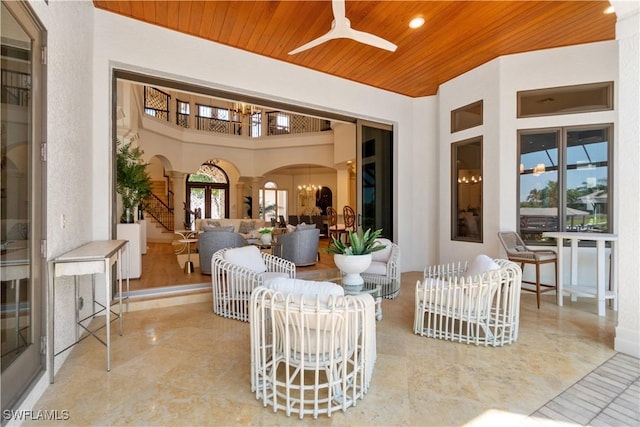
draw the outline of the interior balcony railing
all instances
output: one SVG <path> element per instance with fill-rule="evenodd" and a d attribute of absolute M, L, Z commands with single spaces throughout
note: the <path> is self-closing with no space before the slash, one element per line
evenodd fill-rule
<path fill-rule="evenodd" d="M 174 221 L 174 210 L 165 204 L 159 197 L 152 193 L 146 202 L 145 212 L 153 218 L 165 229 L 172 232 L 175 230 Z"/>
<path fill-rule="evenodd" d="M 242 124 L 239 122 L 225 120 L 214 118 L 200 116 L 196 116 L 196 129 L 201 130 L 225 134 L 234 135 L 241 135 Z"/>
<path fill-rule="evenodd" d="M 232 135 L 243 135 L 255 138 L 263 136 L 270 136 L 321 132 L 331 130 L 331 124 L 329 120 L 298 114 L 280 111 L 257 111 L 245 112 L 196 103 L 195 126 L 196 130 Z M 174 121 L 177 126 L 184 128 L 191 128 L 190 121 L 189 106 L 187 102 L 178 100 L 177 112 L 168 110 L 172 95 L 152 87 L 144 86 L 144 114 L 163 120 Z M 266 119 L 266 126 L 262 125 Z"/>
<path fill-rule="evenodd" d="M 168 93 L 164 92 L 153 87 L 145 86 L 144 89 L 144 108 L 145 114 L 164 120 L 169 121 L 169 105 L 171 97 Z"/>
<path fill-rule="evenodd" d="M 268 126 L 267 135 L 299 134 L 303 133 L 320 132 L 330 130 L 330 121 L 323 119 L 297 114 L 278 111 L 266 112 Z"/>

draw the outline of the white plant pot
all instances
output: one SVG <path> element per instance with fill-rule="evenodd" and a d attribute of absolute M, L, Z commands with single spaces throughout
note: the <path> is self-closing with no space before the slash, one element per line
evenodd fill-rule
<path fill-rule="evenodd" d="M 271 243 L 272 239 L 272 234 L 270 233 L 264 233 L 266 234 L 261 234 L 261 235 L 260 239 L 262 243 L 266 245 Z"/>
<path fill-rule="evenodd" d="M 344 275 L 342 281 L 343 286 L 348 290 L 352 291 L 361 289 L 364 283 L 364 281 L 360 274 L 368 268 L 372 259 L 371 254 L 361 255 L 350 255 L 334 254 L 334 262 L 336 265 Z"/>

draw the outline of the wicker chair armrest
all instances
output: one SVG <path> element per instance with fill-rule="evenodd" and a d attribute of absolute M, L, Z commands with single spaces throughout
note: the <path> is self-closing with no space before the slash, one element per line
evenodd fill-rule
<path fill-rule="evenodd" d="M 291 278 L 295 278 L 296 274 L 296 267 L 294 263 L 290 261 L 273 255 L 268 253 L 261 253 L 262 257 L 267 267 L 267 271 L 274 272 L 280 272 L 285 273 Z"/>

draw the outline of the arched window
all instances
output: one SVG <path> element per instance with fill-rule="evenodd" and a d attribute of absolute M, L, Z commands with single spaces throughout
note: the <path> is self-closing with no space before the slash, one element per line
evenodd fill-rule
<path fill-rule="evenodd" d="M 187 202 L 187 208 L 192 211 L 200 208 L 203 218 L 228 218 L 229 214 L 229 205 L 228 201 L 229 193 L 229 180 L 227 174 L 217 165 L 218 161 L 214 159 L 203 163 L 196 173 L 189 175 L 186 185 Z"/>
<path fill-rule="evenodd" d="M 260 189 L 259 194 L 260 217 L 266 221 L 269 221 L 273 219 L 277 220 L 281 215 L 286 217 L 287 213 L 287 208 L 288 192 L 285 190 L 278 190 L 276 183 L 269 181 L 264 184 L 263 188 Z"/>

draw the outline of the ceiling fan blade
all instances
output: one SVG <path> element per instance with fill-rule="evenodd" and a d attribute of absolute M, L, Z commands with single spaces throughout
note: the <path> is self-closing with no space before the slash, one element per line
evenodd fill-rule
<path fill-rule="evenodd" d="M 349 37 L 358 42 L 382 49 L 390 51 L 395 52 L 398 46 L 378 36 L 368 33 L 352 29 L 350 29 L 349 33 Z"/>
<path fill-rule="evenodd" d="M 333 0 L 332 3 L 332 8 L 333 12 L 334 20 L 338 21 L 343 19 L 346 18 L 345 4 L 345 0 Z"/>
<path fill-rule="evenodd" d="M 397 49 L 396 45 L 382 38 L 372 34 L 352 29 L 350 21 L 346 17 L 345 4 L 345 0 L 332 0 L 332 7 L 334 18 L 332 25 L 331 30 L 325 34 L 291 51 L 287 54 L 293 55 L 314 47 L 333 39 L 346 38 L 375 47 L 393 52 Z"/>
<path fill-rule="evenodd" d="M 319 45 L 333 39 L 337 38 L 333 31 L 333 29 L 325 34 L 299 47 L 293 50 L 288 53 L 290 55 L 294 55 L 301 52 L 309 49 Z"/>

